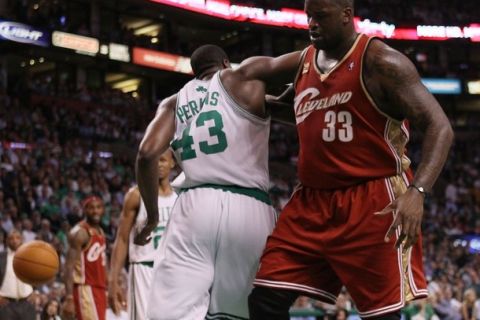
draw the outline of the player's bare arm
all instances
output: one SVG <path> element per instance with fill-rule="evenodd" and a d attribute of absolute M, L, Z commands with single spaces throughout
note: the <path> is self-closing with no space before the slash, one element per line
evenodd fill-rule
<path fill-rule="evenodd" d="M 413 184 L 430 192 L 444 165 L 453 140 L 453 132 L 448 119 L 437 101 L 422 83 L 415 67 L 407 57 L 379 41 L 373 41 L 366 57 L 365 82 L 374 99 L 383 112 L 396 119 L 406 118 L 419 130 L 424 134 L 424 138 L 422 150 L 422 158 L 416 173 Z M 405 239 L 404 248 L 407 249 L 416 243 L 420 230 L 423 213 L 424 195 L 415 188 L 408 188 L 407 192 L 398 198 L 380 213 L 388 213 L 395 209 L 397 214 L 396 219 L 386 234 L 386 241 L 394 234 L 397 227 L 401 225 L 402 231 L 396 243 L 397 248 Z"/>
<path fill-rule="evenodd" d="M 235 70 L 235 73 L 241 76 L 245 80 L 258 80 L 266 82 L 270 84 L 277 84 L 279 85 L 291 82 L 294 78 L 300 64 L 302 53 L 300 50 L 295 52 L 276 57 L 257 56 L 246 59 L 240 64 L 239 68 Z"/>
<path fill-rule="evenodd" d="M 143 229 L 135 236 L 134 243 L 138 245 L 145 245 L 151 240 L 149 236 L 157 225 L 159 218 L 157 198 L 158 198 L 158 181 L 159 177 L 158 170 L 158 161 L 161 155 L 168 149 L 175 132 L 175 110 L 177 97 L 174 95 L 162 101 L 158 109 L 155 117 L 150 123 L 142 140 L 137 154 L 136 165 L 136 173 L 139 190 L 147 211 L 147 223 Z"/>
<path fill-rule="evenodd" d="M 267 109 L 270 111 L 272 118 L 285 124 L 292 125 L 296 124 L 295 118 L 295 114 L 293 106 L 294 102 L 295 90 L 293 84 L 291 84 L 278 96 L 266 95 L 265 97 Z"/>
<path fill-rule="evenodd" d="M 137 187 L 133 187 L 126 194 L 119 222 L 119 226 L 113 247 L 110 264 L 109 283 L 108 287 L 109 291 L 109 304 L 115 314 L 119 314 L 123 306 L 126 302 L 119 285 L 119 277 L 127 256 L 129 244 L 129 236 L 132 228 L 135 222 L 140 205 L 140 194 Z"/>
<path fill-rule="evenodd" d="M 70 317 L 74 316 L 73 293 L 73 280 L 72 275 L 74 272 L 74 266 L 76 262 L 80 260 L 81 256 L 82 250 L 89 240 L 89 236 L 86 230 L 77 226 L 72 229 L 68 235 L 68 239 L 69 247 L 66 258 L 64 274 L 64 280 L 66 293 L 66 297 L 64 305 L 62 309 L 64 310 L 65 316 Z"/>
<path fill-rule="evenodd" d="M 229 94 L 241 107 L 254 114 L 261 117 L 266 116 L 264 95 L 266 84 L 284 84 L 292 81 L 298 68 L 301 58 L 301 51 L 284 55 L 275 58 L 262 56 L 252 57 L 244 60 L 236 70 L 226 70 L 222 72 L 222 82 Z"/>

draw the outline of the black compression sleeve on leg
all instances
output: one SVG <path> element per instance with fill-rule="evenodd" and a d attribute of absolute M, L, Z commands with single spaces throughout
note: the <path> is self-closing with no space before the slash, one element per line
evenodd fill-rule
<path fill-rule="evenodd" d="M 383 315 L 378 317 L 371 318 L 367 318 L 365 319 L 372 320 L 400 320 L 401 318 L 401 311 L 396 311 L 398 312 L 395 312 Z"/>
<path fill-rule="evenodd" d="M 260 287 L 255 287 L 249 296 L 248 303 L 249 301 L 249 308 L 250 320 L 290 320 L 289 311 L 290 307 L 299 295 L 299 293 L 289 290 Z"/>

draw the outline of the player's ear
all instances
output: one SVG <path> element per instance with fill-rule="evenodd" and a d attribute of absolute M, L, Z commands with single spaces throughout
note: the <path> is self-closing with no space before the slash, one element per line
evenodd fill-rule
<path fill-rule="evenodd" d="M 223 62 L 223 67 L 226 68 L 231 68 L 231 64 L 229 60 L 228 59 L 224 59 Z"/>
<path fill-rule="evenodd" d="M 352 21 L 353 17 L 353 8 L 352 8 L 349 6 L 346 6 L 342 12 L 342 16 L 343 24 L 348 24 Z"/>

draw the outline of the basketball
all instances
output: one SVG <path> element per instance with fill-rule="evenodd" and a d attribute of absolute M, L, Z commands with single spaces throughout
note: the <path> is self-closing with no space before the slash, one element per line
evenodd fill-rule
<path fill-rule="evenodd" d="M 43 241 L 35 240 L 22 245 L 18 248 L 14 256 L 13 263 L 13 268 L 16 275 L 20 280 L 31 285 L 40 285 L 47 282 L 53 278 L 54 278 L 58 271 L 59 267 L 59 258 L 55 249 L 49 244 Z"/>

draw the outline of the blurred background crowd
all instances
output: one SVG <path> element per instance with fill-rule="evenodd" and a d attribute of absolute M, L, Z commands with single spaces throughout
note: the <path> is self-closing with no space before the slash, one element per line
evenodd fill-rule
<path fill-rule="evenodd" d="M 142 80 L 134 92 L 117 88 L 107 81 L 99 81 L 98 71 L 92 65 L 85 67 L 64 57 L 50 57 L 52 67 L 41 69 L 29 68 L 21 63 L 37 59 L 31 48 L 23 51 L 14 47 L 10 56 L 1 56 L 0 94 L 0 251 L 5 249 L 4 236 L 14 229 L 21 230 L 25 242 L 39 239 L 53 243 L 63 264 L 68 247 L 67 235 L 71 227 L 82 218 L 81 201 L 84 196 L 94 193 L 99 194 L 105 203 L 106 211 L 102 222 L 110 247 L 114 238 L 125 193 L 135 182 L 134 155 L 147 124 L 152 118 L 158 101 L 180 88 L 190 77 L 164 71 L 153 74 L 146 70 L 137 71 L 128 66 L 102 65 L 101 78 L 107 79 L 114 68 L 115 74 L 134 74 Z M 429 283 L 430 296 L 427 300 L 410 304 L 403 311 L 404 319 L 430 319 L 471 320 L 480 318 L 480 118 L 478 98 L 464 95 L 438 97 L 450 118 L 456 133 L 456 140 L 446 166 L 432 194 L 427 198 L 423 226 L 424 267 Z M 126 22 L 141 18 L 128 16 L 124 10 L 131 8 L 144 12 L 141 5 L 127 1 L 105 1 L 107 23 L 100 23 L 92 1 L 34 0 L 4 1 L 0 2 L 0 17 L 52 30 L 59 30 L 88 35 L 132 46 L 139 46 L 187 56 L 198 45 L 209 42 L 223 46 L 236 63 L 253 54 L 278 54 L 304 47 L 308 40 L 305 31 L 296 31 L 296 37 L 288 37 L 279 29 L 259 31 L 250 25 L 220 23 L 222 32 L 214 31 L 199 18 L 198 28 L 187 27 L 184 19 L 158 9 L 155 18 L 161 28 L 157 35 L 139 33 Z M 400 1 L 356 0 L 357 16 L 406 26 L 419 24 L 464 25 L 480 22 L 478 0 L 450 1 L 446 3 L 438 0 L 416 1 Z M 480 45 L 464 40 L 450 40 L 442 43 L 389 41 L 391 45 L 408 55 L 417 66 L 422 76 L 479 78 Z M 295 169 L 298 145 L 295 127 L 273 121 L 270 140 L 271 184 L 270 195 L 278 211 L 284 206 L 297 182 Z M 354 304 L 345 290 L 339 298 L 336 306 L 329 306 L 304 297 L 299 298 L 292 310 L 292 320 L 338 319 L 358 319 Z M 62 268 L 57 280 L 36 289 L 34 299 L 39 316 L 48 309 L 57 314 L 64 292 Z M 231 3 L 271 8 L 288 7 L 302 9 L 301 1 L 244 0 Z M 421 156 L 420 134 L 413 133 L 409 147 L 409 154 L 415 167 Z M 16 68 L 9 66 L 10 58 L 18 62 Z M 83 5 L 90 5 L 91 10 L 77 11 Z M 144 13 L 143 19 L 155 19 Z M 119 9 L 111 11 L 116 2 Z"/>

